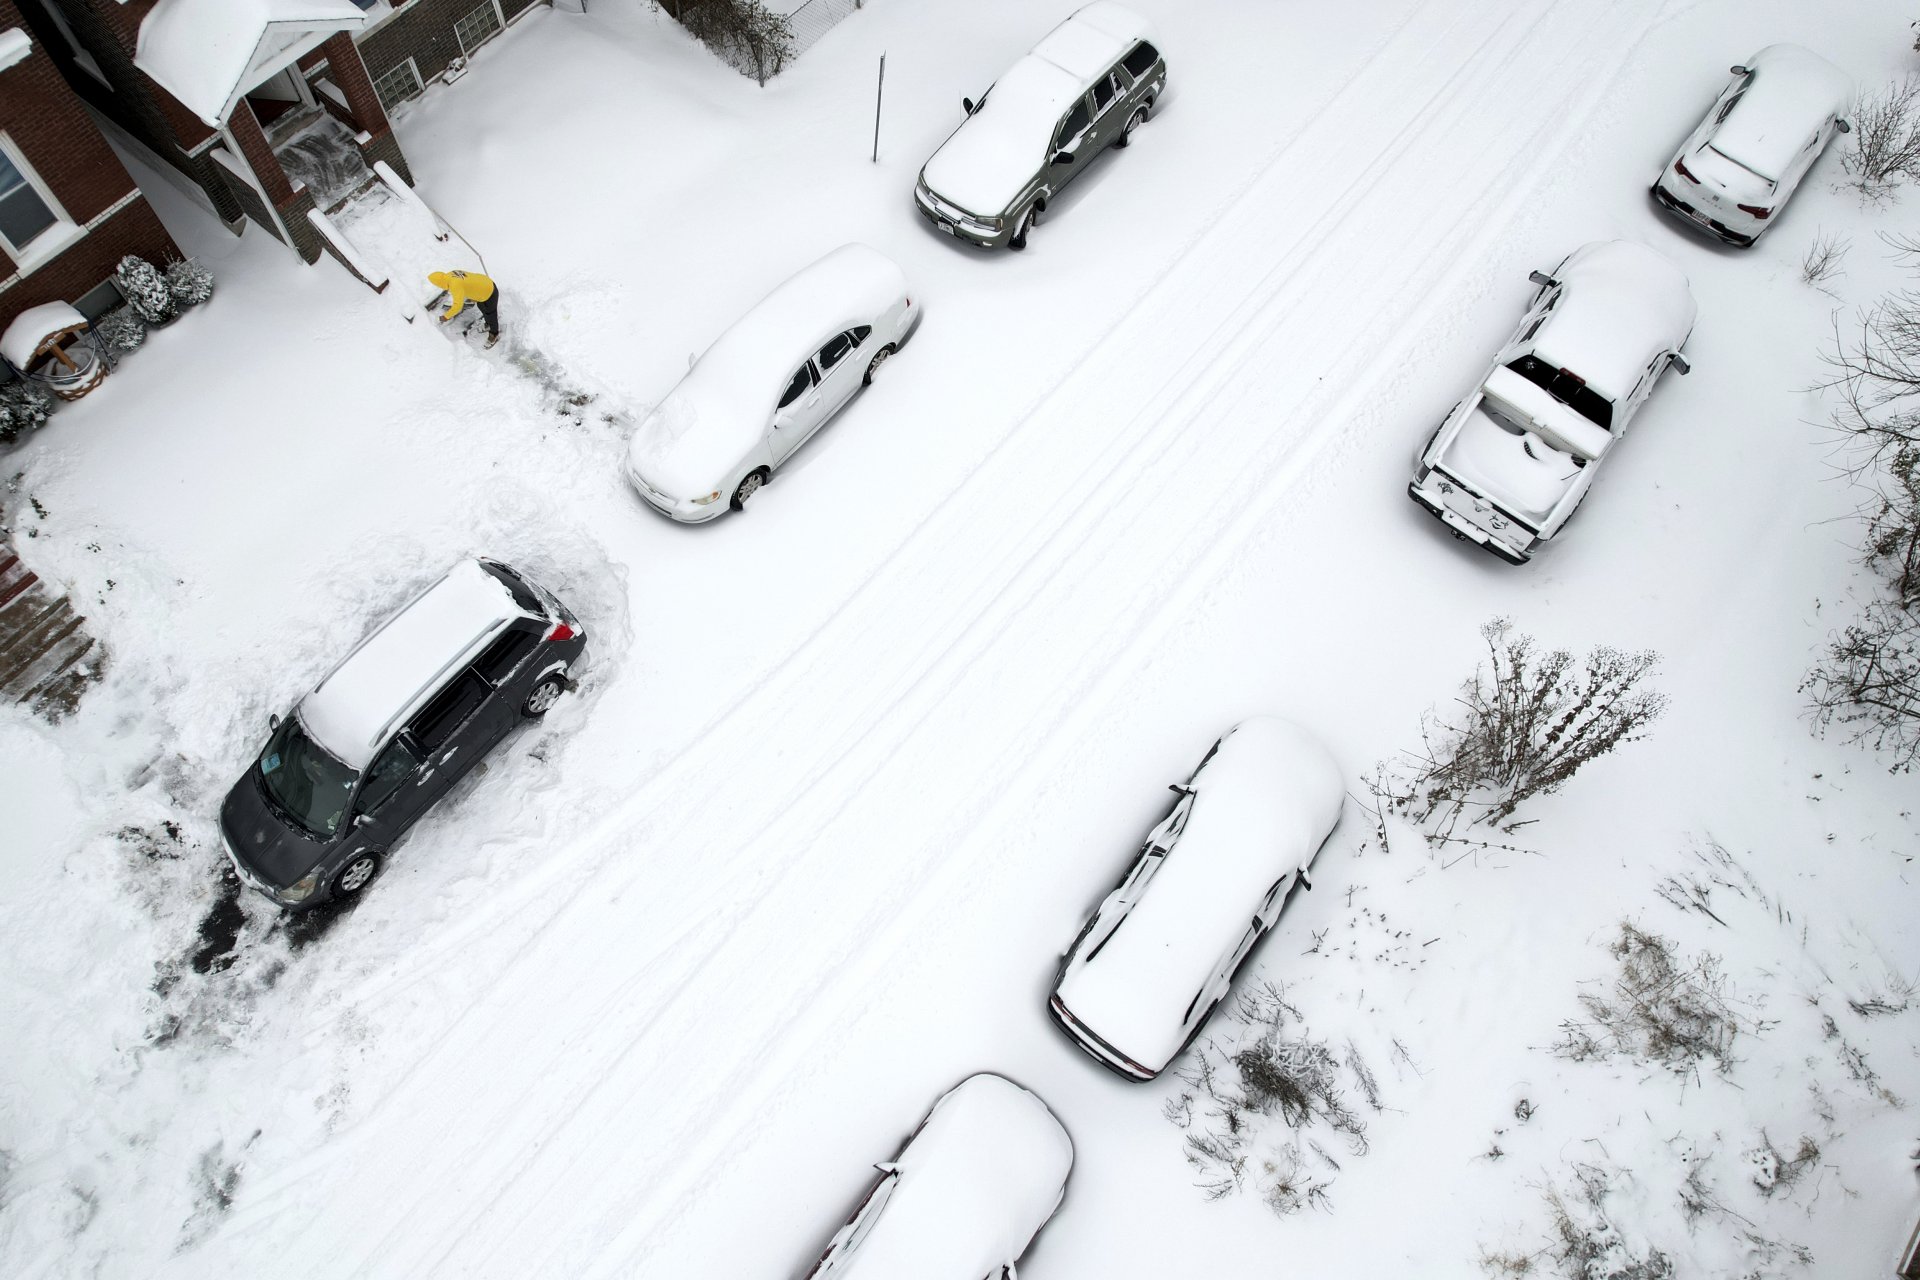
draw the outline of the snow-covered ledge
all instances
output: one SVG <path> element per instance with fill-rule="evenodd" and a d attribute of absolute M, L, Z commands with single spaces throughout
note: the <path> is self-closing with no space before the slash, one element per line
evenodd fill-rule
<path fill-rule="evenodd" d="M 0 71 L 8 68 L 24 60 L 31 53 L 31 39 L 21 28 L 11 28 L 0 33 Z"/>

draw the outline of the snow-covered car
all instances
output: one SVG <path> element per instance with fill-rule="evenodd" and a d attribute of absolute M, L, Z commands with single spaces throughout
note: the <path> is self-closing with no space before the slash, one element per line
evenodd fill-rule
<path fill-rule="evenodd" d="M 1697 313 L 1685 275 L 1670 260 L 1639 244 L 1612 240 L 1586 245 L 1566 258 L 1552 274 L 1531 273 L 1538 290 L 1511 339 L 1503 346 L 1482 382 L 1436 429 L 1418 458 L 1408 495 L 1455 533 L 1513 564 L 1523 563 L 1561 530 L 1590 490 L 1597 474 L 1667 368 L 1689 371 L 1682 351 Z"/>
<path fill-rule="evenodd" d="M 1854 100 L 1854 83 L 1844 71 L 1806 48 L 1781 43 L 1763 49 L 1745 64 L 1731 67 L 1731 78 L 1704 118 L 1677 151 L 1650 188 L 1655 201 L 1681 219 L 1735 246 L 1750 247 L 1768 227 L 1836 133 L 1851 130 L 1845 115 Z"/>
<path fill-rule="evenodd" d="M 283 719 L 275 717 L 264 752 L 225 798 L 219 819 L 224 848 L 240 880 L 279 905 L 300 910 L 358 893 L 374 878 L 395 842 L 517 723 L 544 715 L 572 684 L 568 670 L 585 649 L 582 624 L 549 592 L 503 563 L 477 558 L 462 562 L 369 635 Z"/>
<path fill-rule="evenodd" d="M 979 247 L 1025 249 L 1030 231 L 1053 197 L 1109 147 L 1127 147 L 1135 130 L 1149 118 L 1166 85 L 1167 69 L 1146 19 L 1111 0 L 1100 0 L 1075 12 L 994 83 L 978 102 L 963 100 L 966 119 L 923 166 L 916 185 L 915 206 L 939 230 Z"/>
<path fill-rule="evenodd" d="M 1258 940 L 1273 926 L 1295 884 L 1308 884 L 1308 869 L 1339 821 L 1346 793 L 1340 769 L 1326 749 L 1304 728 L 1283 719 L 1264 717 L 1245 720 L 1214 744 L 1187 783 L 1173 785 L 1180 798 L 1151 833 L 1140 856 L 1087 920 L 1065 955 L 1048 1006 L 1053 1020 L 1090 1056 L 1125 1078 L 1145 1082 L 1158 1076 L 1187 1047 L 1229 992 L 1234 976 Z"/>
<path fill-rule="evenodd" d="M 789 278 L 714 341 L 670 394 L 642 421 L 628 444 L 627 477 L 644 500 L 677 521 L 695 524 L 741 508 L 803 444 L 855 396 L 906 341 L 918 313 L 903 272 L 890 258 L 865 245 L 848 243 Z"/>
<path fill-rule="evenodd" d="M 1041 1098 L 1003 1077 L 985 1072 L 966 1079 L 939 1100 L 893 1160 L 875 1166 L 880 1175 L 806 1276 L 814 1280 L 1013 1280 L 1016 1263 L 1062 1202 L 1074 1155 L 1069 1135 Z"/>

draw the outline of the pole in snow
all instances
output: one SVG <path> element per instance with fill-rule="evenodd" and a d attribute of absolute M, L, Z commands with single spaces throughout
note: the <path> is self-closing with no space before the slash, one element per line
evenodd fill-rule
<path fill-rule="evenodd" d="M 877 156 L 884 85 L 885 53 L 880 54 L 878 80 L 876 92 L 876 112 L 872 160 L 877 164 Z"/>

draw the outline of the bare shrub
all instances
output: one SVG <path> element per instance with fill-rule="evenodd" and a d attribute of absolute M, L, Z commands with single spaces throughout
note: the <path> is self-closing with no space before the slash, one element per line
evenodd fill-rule
<path fill-rule="evenodd" d="M 1551 1186 L 1545 1192 L 1550 1218 L 1551 1237 L 1547 1251 L 1567 1280 L 1671 1280 L 1675 1273 L 1672 1258 L 1656 1247 L 1649 1246 L 1641 1253 L 1630 1246 L 1608 1212 L 1606 1203 L 1615 1179 L 1632 1176 L 1620 1170 L 1580 1164 L 1574 1168 L 1574 1184 L 1564 1195 L 1560 1188 Z"/>
<path fill-rule="evenodd" d="M 1480 628 L 1490 660 L 1464 684 L 1452 719 L 1425 718 L 1422 749 L 1414 758 L 1413 776 L 1393 788 L 1387 800 L 1416 823 L 1433 823 L 1445 835 L 1469 812 L 1477 823 L 1497 826 L 1532 796 L 1554 793 L 1583 766 L 1638 738 L 1667 705 L 1666 696 L 1643 686 L 1660 659 L 1652 651 L 1629 653 L 1602 645 L 1578 661 L 1567 649 L 1540 652 L 1533 637 L 1515 633 L 1509 619 L 1497 617 Z"/>
<path fill-rule="evenodd" d="M 1689 962 L 1681 959 L 1667 940 L 1623 921 L 1619 936 L 1609 949 L 1620 968 L 1607 993 L 1582 992 L 1578 1000 L 1591 1021 L 1562 1023 L 1562 1038 L 1554 1052 L 1578 1062 L 1625 1056 L 1660 1065 L 1678 1073 L 1695 1073 L 1703 1062 L 1712 1061 L 1723 1072 L 1731 1066 L 1731 1053 L 1741 1022 L 1724 995 L 1726 985 L 1718 957 L 1707 953 Z"/>
<path fill-rule="evenodd" d="M 1801 280 L 1811 287 L 1823 287 L 1831 280 L 1842 274 L 1842 263 L 1850 248 L 1850 241 L 1823 232 L 1816 235 L 1803 258 L 1801 266 Z"/>
<path fill-rule="evenodd" d="M 1809 1136 L 1802 1135 L 1793 1156 L 1787 1157 L 1775 1147 L 1766 1133 L 1762 1131 L 1759 1145 L 1745 1154 L 1751 1170 L 1751 1182 L 1762 1194 L 1770 1198 L 1790 1189 L 1818 1164 L 1821 1154 L 1818 1144 Z"/>
<path fill-rule="evenodd" d="M 1851 119 L 1853 147 L 1844 162 L 1854 184 L 1867 198 L 1883 199 L 1904 179 L 1920 178 L 1920 75 L 1910 74 L 1878 93 L 1861 98 Z"/>
<path fill-rule="evenodd" d="M 1815 724 L 1822 732 L 1837 725 L 1854 741 L 1889 756 L 1891 772 L 1910 772 L 1920 760 L 1920 617 L 1888 600 L 1870 602 L 1859 618 L 1831 638 L 1821 659 L 1803 683 Z"/>
<path fill-rule="evenodd" d="M 664 6 L 693 35 L 729 65 L 763 85 L 790 63 L 794 55 L 793 34 L 788 19 L 769 10 L 757 0 L 663 0 Z"/>

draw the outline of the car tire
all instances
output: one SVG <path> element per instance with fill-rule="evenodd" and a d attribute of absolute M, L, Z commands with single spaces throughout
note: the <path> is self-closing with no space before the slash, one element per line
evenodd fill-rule
<path fill-rule="evenodd" d="M 353 856 L 334 877 L 332 884 L 332 897 L 338 900 L 352 899 L 360 894 L 378 876 L 383 864 L 382 854 L 372 850 L 365 850 Z"/>
<path fill-rule="evenodd" d="M 871 386 L 878 372 L 894 352 L 895 348 L 893 344 L 886 344 L 873 357 L 863 377 L 863 386 Z"/>
<path fill-rule="evenodd" d="M 1029 233 L 1037 220 L 1039 206 L 1037 202 L 1023 211 L 1016 223 L 1014 232 L 1008 242 L 1008 247 L 1016 251 L 1023 250 L 1027 247 Z"/>
<path fill-rule="evenodd" d="M 757 468 L 742 479 L 730 501 L 731 508 L 736 511 L 744 511 L 746 503 L 767 483 L 769 477 L 765 468 Z"/>
<path fill-rule="evenodd" d="M 556 672 L 542 677 L 529 692 L 520 709 L 524 718 L 538 719 L 548 712 L 566 690 L 566 682 L 562 674 Z"/>
<path fill-rule="evenodd" d="M 1114 144 L 1115 148 L 1124 148 L 1130 145 L 1132 137 L 1134 131 L 1149 118 L 1150 112 L 1149 107 L 1144 104 L 1134 111 L 1125 124 L 1121 134 Z"/>

